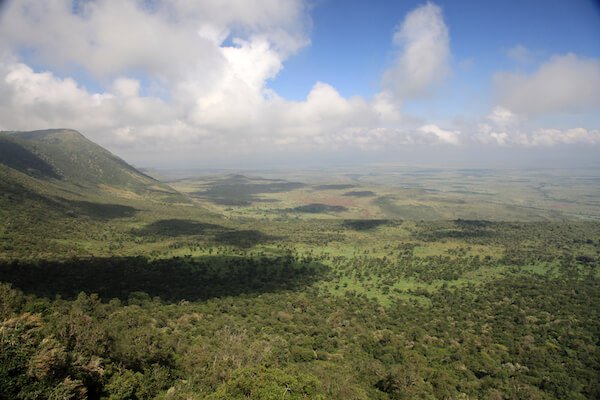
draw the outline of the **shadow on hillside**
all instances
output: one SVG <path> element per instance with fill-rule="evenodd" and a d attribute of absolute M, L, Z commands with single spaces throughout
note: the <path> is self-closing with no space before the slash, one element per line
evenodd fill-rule
<path fill-rule="evenodd" d="M 132 233 L 139 236 L 152 236 L 173 237 L 195 235 L 205 235 L 211 233 L 225 232 L 226 228 L 220 225 L 200 222 L 191 220 L 175 219 L 168 219 L 166 220 L 159 220 L 151 223 L 139 229 L 133 230 Z"/>
<path fill-rule="evenodd" d="M 115 298 L 125 301 L 131 301 L 159 297 L 162 301 L 175 303 L 182 300 L 199 301 L 216 297 L 233 296 L 244 294 L 256 294 L 299 289 L 320 279 L 327 269 L 323 264 L 300 262 L 290 257 L 272 258 L 252 258 L 215 256 L 195 259 L 187 258 L 175 258 L 151 261 L 143 257 L 75 259 L 61 262 L 55 261 L 26 262 L 20 261 L 0 263 L 0 281 L 9 283 L 26 293 L 41 297 L 74 299 L 80 292 L 97 293 L 103 301 Z"/>
<path fill-rule="evenodd" d="M 456 219 L 458 220 L 439 222 L 424 226 L 422 231 L 418 232 L 414 235 L 417 239 L 425 241 L 435 241 L 449 239 L 475 239 L 482 240 L 491 238 L 499 234 L 494 230 L 498 225 L 497 223 L 485 220 L 470 220 Z"/>
<path fill-rule="evenodd" d="M 62 178 L 49 163 L 44 160 L 37 155 L 20 144 L 6 137 L 0 137 L 0 163 L 31 176 L 39 178 L 45 178 L 62 179 Z"/>
<path fill-rule="evenodd" d="M 231 230 L 220 233 L 213 238 L 214 242 L 218 244 L 247 248 L 252 247 L 258 244 L 261 244 L 279 240 L 279 238 L 265 234 L 256 230 Z"/>
<path fill-rule="evenodd" d="M 351 191 L 344 193 L 343 196 L 356 197 L 372 197 L 377 195 L 375 192 L 371 191 Z"/>
<path fill-rule="evenodd" d="M 326 184 L 324 185 L 318 185 L 313 187 L 317 190 L 335 190 L 350 189 L 355 187 L 355 185 L 353 184 Z"/>
<path fill-rule="evenodd" d="M 67 213 L 77 216 L 78 215 L 83 215 L 95 219 L 104 220 L 133 217 L 139 210 L 129 206 L 119 204 L 99 203 L 84 201 L 61 200 L 65 205 L 67 209 Z"/>
<path fill-rule="evenodd" d="M 97 220 L 106 220 L 133 217 L 139 210 L 130 206 L 120 204 L 100 203 L 85 201 L 70 200 L 60 197 L 49 197 L 28 188 L 18 183 L 12 182 L 9 183 L 0 181 L 0 196 L 4 197 L 10 207 L 26 207 L 31 205 L 31 202 L 35 202 L 56 212 L 75 218 L 82 217 L 86 217 Z"/>
<path fill-rule="evenodd" d="M 304 213 L 318 213 L 339 212 L 348 211 L 346 207 L 338 205 L 330 205 L 318 203 L 309 204 L 287 209 L 285 211 Z"/>
<path fill-rule="evenodd" d="M 384 225 L 388 225 L 392 224 L 392 220 L 382 219 L 365 219 L 361 220 L 357 219 L 358 220 L 344 220 L 342 225 L 346 228 L 358 231 L 363 231 L 372 230 L 380 226 Z"/>
<path fill-rule="evenodd" d="M 193 236 L 200 236 L 218 245 L 225 245 L 246 248 L 265 243 L 279 240 L 279 238 L 265 234 L 257 230 L 238 230 L 215 224 L 201 222 L 190 220 L 174 219 L 156 221 L 141 228 L 132 231 L 133 235 L 151 237 L 170 237 Z"/>
<path fill-rule="evenodd" d="M 222 180 L 214 182 L 204 190 L 191 193 L 192 196 L 209 201 L 215 204 L 229 206 L 245 206 L 257 202 L 273 202 L 278 200 L 270 199 L 264 199 L 256 195 L 287 192 L 306 186 L 302 183 L 275 180 L 259 179 L 266 182 L 259 182 L 241 175 L 233 175 Z"/>

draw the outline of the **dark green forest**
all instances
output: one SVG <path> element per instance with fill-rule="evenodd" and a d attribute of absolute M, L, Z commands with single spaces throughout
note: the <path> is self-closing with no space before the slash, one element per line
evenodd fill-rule
<path fill-rule="evenodd" d="M 143 257 L 98 257 L 61 260 L 4 261 L 0 266 L 1 329 L 0 384 L 3 399 L 70 399 L 87 398 L 128 399 L 233 399 L 237 398 L 430 399 L 591 399 L 600 397 L 598 339 L 600 335 L 600 283 L 597 254 L 600 243 L 596 224 L 509 224 L 459 220 L 452 223 L 422 223 L 412 234 L 425 244 L 457 236 L 467 244 L 499 242 L 506 249 L 502 258 L 468 256 L 467 246 L 446 256 L 418 256 L 408 243 L 388 243 L 389 253 L 383 257 L 367 253 L 349 258 L 330 254 L 300 254 L 287 244 L 279 257 L 258 256 L 257 252 L 238 245 L 236 256 L 174 257 L 151 260 Z M 401 290 L 394 287 L 394 282 L 404 279 L 441 285 Z M 386 303 L 351 287 L 362 284 L 388 295 Z M 345 222 L 346 229 L 378 229 L 382 222 L 365 223 Z M 493 279 L 464 280 L 472 271 L 486 271 Z M 557 253 L 542 251 L 550 241 Z M 525 238 L 533 241 L 529 248 L 521 247 Z"/>

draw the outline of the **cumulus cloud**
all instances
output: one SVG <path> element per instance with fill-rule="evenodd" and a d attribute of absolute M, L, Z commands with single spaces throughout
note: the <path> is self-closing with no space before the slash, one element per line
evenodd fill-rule
<path fill-rule="evenodd" d="M 37 127 L 62 125 L 62 123 L 71 120 L 76 121 L 80 119 L 80 115 L 95 111 L 98 105 L 102 103 L 105 97 L 101 95 L 93 96 L 78 86 L 77 82 L 71 78 L 59 79 L 49 72 L 39 73 L 34 73 L 32 69 L 22 63 L 12 64 L 1 63 L 0 68 L 3 78 L 0 82 L 0 119 L 5 128 L 17 129 L 26 126 L 32 126 Z"/>
<path fill-rule="evenodd" d="M 502 129 L 511 128 L 519 122 L 519 117 L 510 110 L 504 107 L 500 106 L 496 106 L 487 117 L 494 125 Z"/>
<path fill-rule="evenodd" d="M 556 55 L 543 64 L 532 74 L 523 74 L 508 72 L 502 72 L 495 75 L 494 80 L 495 91 L 498 104 L 509 109 L 518 114 L 534 116 L 555 113 L 581 113 L 593 111 L 600 112 L 600 61 L 593 59 L 581 58 L 574 54 Z"/>
<path fill-rule="evenodd" d="M 582 144 L 594 145 L 599 143 L 599 131 L 590 127 L 560 128 L 541 126 L 546 117 L 564 114 L 577 115 L 584 120 L 591 115 L 600 111 L 600 61 L 580 57 L 574 54 L 553 56 L 530 74 L 507 72 L 498 73 L 493 77 L 496 105 L 492 110 L 475 128 L 473 138 L 476 142 L 506 146 L 548 146 Z M 523 46 L 516 46 L 507 54 L 519 62 L 530 62 L 531 53 Z"/>
<path fill-rule="evenodd" d="M 140 84 L 139 80 L 126 78 L 119 78 L 114 80 L 113 84 L 113 88 L 114 92 L 124 97 L 135 97 L 139 96 L 140 92 Z"/>
<path fill-rule="evenodd" d="M 513 136 L 517 131 L 515 124 L 514 126 L 515 115 L 508 110 L 497 106 L 482 122 L 480 122 L 474 130 L 473 140 L 485 144 L 494 144 L 502 146 L 515 143 Z"/>
<path fill-rule="evenodd" d="M 471 139 L 475 142 L 505 146 L 544 146 L 549 147 L 559 145 L 585 144 L 594 145 L 600 143 L 600 130 L 580 127 L 567 129 L 547 128 L 525 129 L 519 116 L 504 107 L 495 107 L 485 119 L 476 126 L 475 133 Z"/>
<path fill-rule="evenodd" d="M 153 2 L 100 0 L 74 3 L 64 0 L 10 2 L 0 25 L 0 44 L 14 52 L 26 47 L 41 62 L 67 75 L 71 69 L 82 68 L 110 84 L 104 92 L 90 92 L 72 78 L 63 78 L 49 71 L 37 71 L 13 58 L 4 58 L 1 67 L 0 98 L 0 116 L 7 129 L 36 129 L 51 126 L 65 126 L 80 129 L 101 143 L 112 146 L 168 149 L 191 143 L 205 148 L 228 146 L 232 152 L 253 146 L 290 146 L 308 149 L 317 147 L 374 149 L 384 145 L 413 143 L 454 142 L 453 135 L 442 130 L 424 130 L 405 122 L 392 91 L 382 91 L 369 100 L 359 96 L 346 98 L 328 83 L 316 82 L 304 101 L 288 101 L 268 88 L 268 82 L 280 72 L 287 57 L 309 43 L 310 21 L 305 3 L 299 0 L 279 1 L 218 0 Z M 405 69 L 393 71 L 394 77 L 403 82 L 418 80 L 405 94 L 415 94 L 436 79 L 433 75 L 443 70 L 429 56 L 429 50 L 439 51 L 436 42 L 442 37 L 447 54 L 447 31 L 439 8 L 430 3 L 410 13 L 394 37 L 394 42 L 405 47 L 398 63 Z M 141 70 L 145 79 L 165 88 L 166 96 L 156 97 L 143 93 L 138 74 Z"/>
<path fill-rule="evenodd" d="M 9 2 L 0 18 L 0 49 L 14 53 L 24 49 L 40 64 L 68 76 L 70 72 L 82 68 L 100 80 L 112 82 L 104 93 L 90 93 L 72 78 L 63 79 L 50 72 L 38 72 L 11 57 L 3 57 L 1 85 L 5 95 L 0 101 L 3 125 L 12 129 L 31 129 L 57 125 L 78 128 L 105 144 L 117 144 L 160 140 L 194 140 L 198 137 L 254 134 L 252 130 L 266 114 L 266 106 L 275 95 L 266 89 L 266 82 L 276 76 L 286 58 L 309 43 L 310 20 L 303 0 L 204 0 L 195 2 L 183 1 L 119 1 L 99 0 L 73 3 L 69 0 L 24 0 Z M 140 73 L 151 85 L 160 87 L 163 99 L 141 95 Z"/>
<path fill-rule="evenodd" d="M 122 125 L 124 121 L 131 124 L 152 124 L 177 117 L 176 109 L 158 98 L 148 97 L 139 97 L 139 81 L 120 78 L 113 83 L 114 93 L 92 93 L 83 88 L 73 78 L 60 78 L 49 72 L 36 72 L 23 63 L 7 62 L 0 62 L 0 74 L 3 78 L 0 82 L 0 119 L 4 129 L 44 129 L 50 127 L 77 127 L 83 131 L 89 130 L 100 138 L 106 135 L 106 131 Z"/>
<path fill-rule="evenodd" d="M 440 141 L 444 143 L 453 144 L 460 144 L 459 133 L 460 132 L 456 131 L 445 130 L 434 124 L 429 124 L 423 126 L 419 128 L 419 131 L 424 133 L 433 135 Z"/>
<path fill-rule="evenodd" d="M 428 3 L 409 13 L 394 34 L 393 43 L 401 50 L 392 67 L 385 72 L 383 79 L 384 87 L 391 91 L 399 99 L 414 98 L 429 94 L 434 86 L 440 82 L 449 74 L 450 49 L 448 28 L 445 24 L 441 8 L 433 3 Z"/>
<path fill-rule="evenodd" d="M 600 143 L 600 130 L 591 130 L 583 128 L 572 128 L 570 129 L 540 129 L 536 130 L 526 137 L 523 144 L 534 146 L 540 145 L 547 146 L 553 146 L 563 144 L 596 144 Z"/>
<path fill-rule="evenodd" d="M 0 28 L 0 40 L 12 46 L 24 46 L 33 50 L 33 55 L 45 63 L 54 67 L 82 66 L 98 76 L 111 76 L 122 72 L 140 69 L 152 75 L 173 79 L 190 76 L 210 78 L 221 69 L 224 60 L 217 47 L 228 37 L 252 37 L 258 35 L 268 36 L 271 43 L 284 57 L 308 44 L 306 7 L 302 0 L 205 0 L 194 2 L 180 0 L 172 1 L 159 0 L 151 2 L 130 0 L 126 1 L 99 0 L 73 2 L 69 0 L 22 0 L 9 2 L 3 13 Z"/>

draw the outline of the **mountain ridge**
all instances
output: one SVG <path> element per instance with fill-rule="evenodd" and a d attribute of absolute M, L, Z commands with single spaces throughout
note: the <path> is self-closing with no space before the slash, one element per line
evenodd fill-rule
<path fill-rule="evenodd" d="M 129 192 L 133 195 L 157 197 L 174 197 L 178 201 L 186 202 L 185 196 L 154 178 L 132 166 L 106 149 L 88 139 L 78 131 L 71 129 L 48 129 L 32 131 L 0 131 L 0 164 L 36 179 L 60 185 L 58 181 L 91 192 L 107 192 L 118 193 Z"/>
<path fill-rule="evenodd" d="M 83 217 L 90 221 L 132 217 L 141 210 L 153 209 L 154 205 L 191 204 L 190 198 L 152 177 L 140 171 L 106 149 L 88 139 L 78 131 L 70 129 L 48 129 L 32 131 L 0 131 L 0 217 L 12 226 L 30 226 L 34 228 L 36 224 L 57 225 L 66 218 Z"/>

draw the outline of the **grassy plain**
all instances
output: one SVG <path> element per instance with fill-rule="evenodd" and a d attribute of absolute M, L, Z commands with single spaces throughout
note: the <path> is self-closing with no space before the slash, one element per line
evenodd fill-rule
<path fill-rule="evenodd" d="M 388 304 L 393 297 L 422 289 L 435 290 L 443 284 L 486 283 L 515 271 L 506 261 L 507 251 L 554 252 L 558 258 L 563 252 L 553 247 L 544 233 L 548 231 L 563 231 L 566 226 L 577 226 L 592 244 L 568 244 L 574 255 L 597 256 L 597 231 L 600 208 L 592 197 L 599 192 L 597 185 L 589 185 L 595 178 L 582 172 L 582 178 L 569 180 L 551 170 L 521 175 L 514 171 L 454 171 L 422 170 L 398 172 L 377 169 L 367 174 L 344 173 L 332 181 L 314 172 L 295 173 L 286 180 L 281 173 L 262 171 L 268 178 L 252 173 L 245 175 L 228 173 L 214 174 L 164 171 L 160 174 L 165 183 L 189 197 L 179 202 L 123 194 L 114 190 L 99 190 L 81 202 L 76 194 L 60 193 L 63 203 L 74 208 L 32 217 L 41 200 L 32 198 L 19 205 L 28 209 L 20 214 L 4 206 L 4 248 L 0 255 L 3 259 L 26 258 L 55 258 L 147 255 L 153 258 L 194 257 L 221 254 L 315 257 L 331 267 L 333 279 L 319 284 L 330 293 L 340 295 L 353 291 Z M 454 272 L 451 280 L 435 279 L 425 284 L 416 282 L 413 276 L 395 274 L 393 282 L 383 283 L 383 278 L 370 274 L 367 280 L 359 276 L 361 260 L 398 260 L 403 251 L 424 268 L 437 260 L 459 264 L 474 259 L 495 263 L 494 268 L 482 265 L 473 270 Z M 546 263 L 518 266 L 524 270 L 541 273 L 549 268 Z M 488 221 L 483 228 L 460 225 L 460 220 Z M 518 232 L 535 229 L 537 236 L 516 239 Z M 59 195 L 49 187 L 38 191 L 54 197 Z M 45 235 L 44 222 L 58 234 Z M 18 241 L 25 236 L 30 245 Z M 556 208 L 559 203 L 569 207 Z"/>

